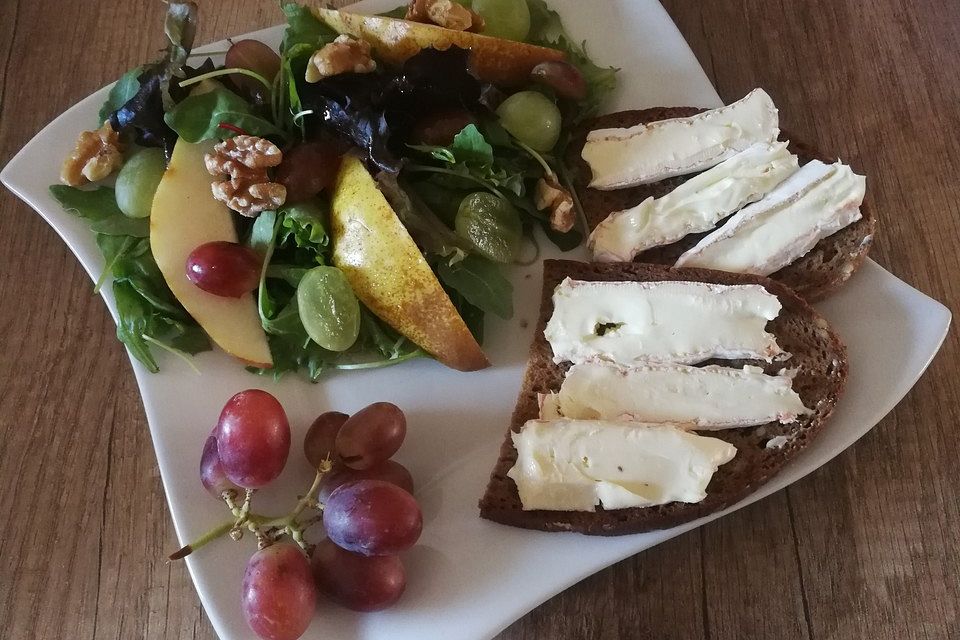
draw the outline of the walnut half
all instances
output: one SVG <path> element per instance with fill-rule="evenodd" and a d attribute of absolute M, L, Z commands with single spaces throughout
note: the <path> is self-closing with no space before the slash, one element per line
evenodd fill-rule
<path fill-rule="evenodd" d="M 483 30 L 485 26 L 484 20 L 480 15 L 468 8 L 451 0 L 412 0 L 408 7 L 405 19 L 412 21 L 437 25 L 449 29 L 459 31 L 471 31 L 478 32 Z"/>
<path fill-rule="evenodd" d="M 213 152 L 205 155 L 205 166 L 210 174 L 216 176 L 229 176 L 229 180 L 214 182 L 211 186 L 214 198 L 224 203 L 233 210 L 247 217 L 254 217 L 262 211 L 275 209 L 285 203 L 287 190 L 283 185 L 271 181 L 266 169 L 278 166 L 282 160 L 282 153 L 276 145 L 263 138 L 247 135 L 239 135 L 217 144 Z"/>
<path fill-rule="evenodd" d="M 548 175 L 537 181 L 535 196 L 535 204 L 538 210 L 549 210 L 551 228 L 559 232 L 566 233 L 573 228 L 576 218 L 572 194 L 559 184 L 555 175 Z"/>
<path fill-rule="evenodd" d="M 82 132 L 78 138 L 74 149 L 61 166 L 61 181 L 70 186 L 77 186 L 102 180 L 118 169 L 123 164 L 122 148 L 118 133 L 114 131 L 108 120 L 99 130 Z"/>
<path fill-rule="evenodd" d="M 306 68 L 305 77 L 306 81 L 312 83 L 318 82 L 324 78 L 346 73 L 368 73 L 374 71 L 377 66 L 376 62 L 371 56 L 371 47 L 368 42 L 361 40 L 356 40 L 347 35 L 340 35 L 333 41 L 315 52 L 311 57 Z"/>

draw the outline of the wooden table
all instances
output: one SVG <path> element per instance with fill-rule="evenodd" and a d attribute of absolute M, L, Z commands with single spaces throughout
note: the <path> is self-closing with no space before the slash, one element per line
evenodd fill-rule
<path fill-rule="evenodd" d="M 954 330 L 930 370 L 901 404 L 861 442 L 819 472 L 762 502 L 603 571 L 551 600 L 503 632 L 503 640 L 527 638 L 826 639 L 960 638 L 960 379 L 960 342 Z M 0 190 L 0 515 L 0 636 L 19 639 L 156 638 L 214 638 L 183 565 L 168 565 L 163 558 L 176 544 L 137 388 L 103 303 L 90 293 L 90 281 L 53 231 L 8 192 Z M 960 4 L 955 0 L 783 0 L 666 0 L 667 7 L 726 102 L 764 86 L 780 106 L 783 126 L 847 160 L 866 173 L 883 229 L 872 256 L 893 273 L 952 307 L 960 298 Z M 0 166 L 52 118 L 129 67 L 152 58 L 162 44 L 159 29 L 163 6 L 154 0 L 63 2 L 59 0 L 2 0 L 0 9 Z M 203 1 L 200 42 L 278 23 L 276 4 L 267 0 Z"/>

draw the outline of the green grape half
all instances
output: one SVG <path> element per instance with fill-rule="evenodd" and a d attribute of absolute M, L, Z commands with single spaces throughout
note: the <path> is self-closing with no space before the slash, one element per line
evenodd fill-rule
<path fill-rule="evenodd" d="M 336 267 L 320 266 L 312 269 L 306 273 L 298 285 L 297 292 L 298 309 L 302 324 L 310 338 L 326 350 L 341 352 L 349 349 L 356 341 L 359 334 L 361 317 L 359 303 L 344 274 Z"/>
<path fill-rule="evenodd" d="M 561 131 L 562 119 L 558 107 L 546 96 L 536 91 L 522 91 L 509 96 L 498 108 L 496 112 L 503 127 L 517 139 L 539 152 L 549 152 L 557 143 Z"/>
<path fill-rule="evenodd" d="M 166 169 L 166 163 L 163 150 L 155 148 L 146 148 L 137 151 L 128 158 L 118 174 L 115 187 L 115 193 L 118 206 L 125 215 L 132 218 L 144 218 L 150 215 L 153 199 L 158 186 Z"/>
<path fill-rule="evenodd" d="M 524 41 L 529 34 L 531 23 L 530 12 L 526 0 L 473 0 L 472 9 L 483 17 L 485 22 L 484 35 L 518 41 Z"/>
<path fill-rule="evenodd" d="M 487 192 L 476 192 L 465 197 L 461 203 L 455 221 L 455 227 L 458 234 L 470 243 L 477 253 L 494 261 L 502 263 L 509 263 L 515 261 L 521 249 L 522 233 L 522 225 L 517 211 L 510 203 L 495 195 Z"/>

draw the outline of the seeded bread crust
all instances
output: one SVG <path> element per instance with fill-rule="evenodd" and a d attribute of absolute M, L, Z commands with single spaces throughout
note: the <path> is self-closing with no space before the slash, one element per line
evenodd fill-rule
<path fill-rule="evenodd" d="M 541 311 L 516 407 L 496 465 L 480 505 L 480 517 L 507 525 L 545 531 L 571 531 L 591 535 L 622 535 L 671 527 L 705 516 L 735 503 L 765 483 L 812 441 L 833 411 L 842 392 L 849 369 L 844 345 L 822 317 L 786 286 L 764 277 L 690 268 L 675 268 L 639 263 L 585 263 L 561 260 L 545 260 Z M 506 475 L 516 462 L 517 454 L 510 437 L 527 421 L 539 417 L 537 394 L 558 391 L 568 366 L 553 363 L 553 353 L 542 332 L 553 312 L 552 294 L 557 285 L 567 277 L 589 281 L 693 281 L 723 284 L 759 284 L 778 297 L 783 307 L 779 316 L 767 325 L 783 349 L 794 355 L 784 363 L 767 364 L 761 361 L 710 361 L 735 367 L 752 364 L 773 373 L 786 366 L 797 371 L 793 386 L 813 414 L 785 426 L 778 423 L 705 433 L 733 444 L 739 450 L 732 461 L 720 467 L 708 486 L 706 500 L 696 504 L 676 503 L 653 507 L 610 510 L 599 509 L 595 512 L 523 511 L 515 483 Z M 769 441 L 781 435 L 787 440 L 782 447 L 766 447 Z"/>
<path fill-rule="evenodd" d="M 862 264 L 871 248 L 876 230 L 876 220 L 869 202 L 865 201 L 861 207 L 862 219 L 822 240 L 808 253 L 769 277 L 787 285 L 808 301 L 814 301 L 824 298 L 839 288 Z M 610 191 L 601 191 L 587 187 L 591 177 L 589 165 L 582 159 L 581 153 L 589 131 L 606 128 L 623 128 L 664 119 L 690 117 L 703 109 L 688 107 L 673 107 L 625 111 L 601 116 L 584 124 L 575 134 L 567 156 L 568 166 L 575 168 L 574 182 L 591 231 L 612 212 L 632 208 L 650 196 L 657 198 L 667 194 L 692 176 L 679 176 L 648 185 Z M 679 256 L 706 236 L 708 232 L 690 235 L 675 243 L 647 250 L 634 259 L 638 262 L 673 265 Z M 802 164 L 814 159 L 829 163 L 836 161 L 808 145 L 795 141 L 786 132 L 781 132 L 781 138 L 790 139 L 789 151 L 798 155 Z"/>

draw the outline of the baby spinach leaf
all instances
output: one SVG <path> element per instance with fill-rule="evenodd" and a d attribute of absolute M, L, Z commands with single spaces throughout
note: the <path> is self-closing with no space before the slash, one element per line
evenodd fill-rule
<path fill-rule="evenodd" d="M 221 87 L 208 92 L 188 96 L 164 115 L 164 122 L 183 139 L 191 143 L 212 139 L 224 139 L 234 134 L 230 131 L 219 127 L 221 123 L 230 124 L 243 130 L 250 134 L 263 137 L 274 135 L 284 137 L 285 133 L 271 122 L 252 113 L 250 106 L 245 100 L 233 92 Z"/>
<path fill-rule="evenodd" d="M 86 190 L 64 185 L 51 185 L 49 189 L 52 195 L 66 211 L 89 221 L 95 221 L 105 219 L 117 214 L 123 215 L 116 202 L 115 193 L 113 189 L 106 187 L 102 187 Z"/>
<path fill-rule="evenodd" d="M 110 91 L 107 99 L 102 106 L 98 115 L 98 127 L 110 118 L 111 114 L 119 109 L 127 102 L 136 95 L 140 87 L 139 78 L 144 68 L 137 67 L 128 71 L 119 78 L 113 86 Z"/>
<path fill-rule="evenodd" d="M 117 206 L 114 189 L 106 187 L 98 187 L 94 189 L 81 189 L 64 185 L 52 185 L 49 190 L 65 210 L 88 221 L 91 229 L 96 233 L 115 236 L 132 236 L 141 238 L 149 236 L 149 220 L 130 218 L 124 215 Z"/>
<path fill-rule="evenodd" d="M 471 304 L 486 312 L 491 312 L 505 319 L 512 317 L 513 313 L 512 295 L 513 291 L 512 285 L 502 274 L 497 266 L 491 261 L 476 255 L 469 255 L 464 260 L 452 265 L 442 261 L 437 264 L 437 273 L 443 283 L 458 292 Z"/>
<path fill-rule="evenodd" d="M 149 218 L 130 218 L 121 213 L 118 215 L 114 215 L 91 222 L 90 227 L 95 233 L 118 236 L 130 236 L 138 238 L 145 238 L 149 236 Z"/>

